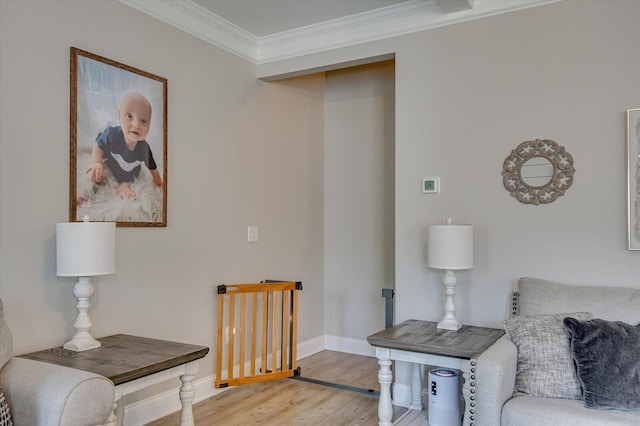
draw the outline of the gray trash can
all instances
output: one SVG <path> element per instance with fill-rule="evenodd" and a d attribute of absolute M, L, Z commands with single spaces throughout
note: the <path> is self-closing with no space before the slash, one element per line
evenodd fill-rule
<path fill-rule="evenodd" d="M 428 378 L 428 420 L 430 426 L 460 426 L 461 422 L 460 405 L 460 374 L 458 370 L 438 368 L 429 371 Z"/>

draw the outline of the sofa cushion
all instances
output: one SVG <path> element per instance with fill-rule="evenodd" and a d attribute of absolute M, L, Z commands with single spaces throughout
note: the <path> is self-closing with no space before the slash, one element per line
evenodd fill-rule
<path fill-rule="evenodd" d="M 603 287 L 568 285 L 545 280 L 525 277 L 518 280 L 519 303 L 519 315 L 532 315 L 553 314 L 563 312 L 591 312 L 594 318 L 600 318 L 612 321 L 623 321 L 630 324 L 637 324 L 640 320 L 640 289 L 613 287 Z"/>
<path fill-rule="evenodd" d="M 584 320 L 591 319 L 591 314 L 584 312 L 579 313 L 529 316 L 516 316 L 504 321 L 506 333 L 518 349 L 516 378 L 514 395 L 524 395 L 554 398 L 581 399 L 582 395 L 580 385 L 577 378 L 570 350 L 568 331 L 564 327 L 562 323 L 563 319 L 568 316 Z"/>
<path fill-rule="evenodd" d="M 501 424 L 511 426 L 605 426 L 635 426 L 640 425 L 640 411 L 595 410 L 586 408 L 581 400 L 576 400 L 530 397 L 526 396 L 519 396 L 511 399 L 504 404 L 501 416 Z"/>
<path fill-rule="evenodd" d="M 635 326 L 620 322 L 614 322 L 598 319 L 587 321 L 579 321 L 573 318 L 565 318 L 564 325 L 569 330 L 572 354 L 577 368 L 577 375 L 583 390 L 585 406 L 589 408 L 634 410 L 640 408 L 640 326 Z"/>

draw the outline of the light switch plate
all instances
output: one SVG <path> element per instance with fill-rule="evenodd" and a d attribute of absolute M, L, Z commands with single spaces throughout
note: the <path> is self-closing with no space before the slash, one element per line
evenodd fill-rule
<path fill-rule="evenodd" d="M 248 242 L 258 242 L 259 240 L 259 228 L 256 226 L 248 226 Z"/>
<path fill-rule="evenodd" d="M 440 192 L 440 178 L 438 177 L 425 177 L 423 180 L 423 185 L 422 187 L 423 193 L 428 194 L 439 194 Z"/>

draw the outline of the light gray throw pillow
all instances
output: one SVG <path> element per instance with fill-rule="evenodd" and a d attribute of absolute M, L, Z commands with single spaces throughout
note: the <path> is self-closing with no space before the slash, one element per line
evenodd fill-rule
<path fill-rule="evenodd" d="M 0 426 L 13 426 L 13 422 L 10 414 L 9 407 L 6 400 L 4 394 L 0 388 Z"/>
<path fill-rule="evenodd" d="M 514 395 L 525 395 L 539 397 L 574 399 L 582 399 L 581 387 L 577 377 L 571 351 L 569 335 L 563 324 L 563 318 L 570 317 L 580 320 L 590 320 L 593 316 L 587 312 L 546 315 L 516 316 L 504 321 L 505 330 L 509 338 L 518 349 L 516 379 Z"/>
<path fill-rule="evenodd" d="M 2 301 L 0 298 L 0 369 L 11 358 L 12 354 L 12 338 L 11 333 L 7 325 L 4 320 L 4 314 Z"/>

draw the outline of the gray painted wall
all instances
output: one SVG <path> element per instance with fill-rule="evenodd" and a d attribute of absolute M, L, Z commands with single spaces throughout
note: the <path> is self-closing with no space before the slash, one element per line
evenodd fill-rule
<path fill-rule="evenodd" d="M 440 319 L 442 308 L 441 272 L 426 268 L 426 227 L 452 216 L 457 223 L 472 223 L 475 227 L 475 269 L 459 274 L 458 309 L 463 323 L 498 327 L 507 314 L 508 295 L 519 276 L 532 276 L 572 283 L 616 285 L 640 288 L 640 252 L 626 250 L 626 159 L 625 112 L 640 103 L 640 51 L 636 42 L 640 39 L 640 2 L 627 1 L 568 1 L 417 34 L 397 40 L 396 203 L 396 257 L 398 318 Z M 574 157 L 576 171 L 574 185 L 552 205 L 522 205 L 503 188 L 501 172 L 504 159 L 520 142 L 537 138 L 554 139 Z M 421 178 L 426 175 L 440 175 L 443 190 L 440 196 L 422 195 L 419 191 Z"/>
<path fill-rule="evenodd" d="M 325 195 L 324 218 L 325 228 L 324 251 L 325 307 L 325 335 L 362 339 L 385 327 L 385 301 L 381 296 L 382 288 L 394 288 L 394 183 L 395 87 L 393 60 L 376 64 L 328 72 L 325 85 Z"/>
<path fill-rule="evenodd" d="M 519 276 L 531 276 L 566 282 L 640 288 L 640 252 L 627 250 L 626 128 L 625 111 L 640 105 L 640 50 L 636 44 L 640 37 L 640 2 L 623 0 L 566 1 L 398 37 L 258 66 L 260 76 L 275 76 L 391 54 L 395 55 L 396 103 L 396 214 L 396 321 L 413 318 L 439 321 L 443 308 L 442 272 L 426 267 L 427 227 L 452 217 L 456 223 L 472 223 L 475 227 L 475 268 L 458 273 L 458 318 L 469 324 L 499 327 L 508 312 L 508 297 Z M 520 204 L 504 189 L 501 174 L 503 160 L 520 142 L 537 138 L 551 138 L 565 147 L 575 160 L 575 181 L 567 193 L 551 205 L 536 206 Z M 441 177 L 441 195 L 422 195 L 422 177 L 435 175 Z"/>
<path fill-rule="evenodd" d="M 92 300 L 91 316 L 94 336 L 124 333 L 205 345 L 214 350 L 215 289 L 218 284 L 252 282 L 268 278 L 301 280 L 305 288 L 300 295 L 300 342 L 323 335 L 322 223 L 324 76 L 311 76 L 269 84 L 255 79 L 255 66 L 118 2 L 105 1 L 0 2 L 0 81 L 1 87 L 0 160 L 0 289 L 17 354 L 62 344 L 72 336 L 77 303 L 72 292 L 75 279 L 55 277 L 55 223 L 68 220 L 69 140 L 69 47 L 74 46 L 168 78 L 168 226 L 164 228 L 117 228 L 117 274 L 92 279 L 97 290 Z M 260 242 L 247 243 L 247 225 L 260 226 Z M 213 375 L 213 358 L 210 354 L 201 364 L 199 376 Z"/>

